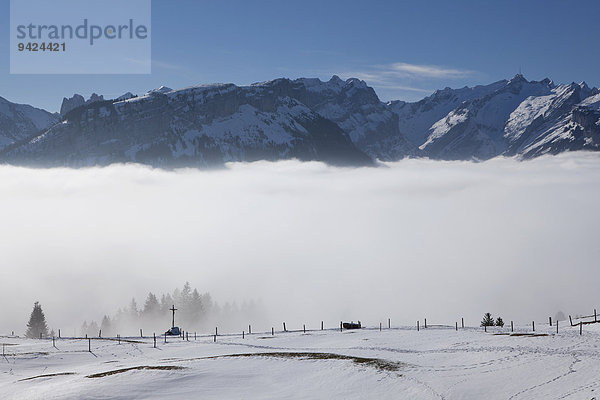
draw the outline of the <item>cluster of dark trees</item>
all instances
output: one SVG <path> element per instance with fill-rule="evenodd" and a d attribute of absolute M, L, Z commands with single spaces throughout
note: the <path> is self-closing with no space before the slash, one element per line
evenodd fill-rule
<path fill-rule="evenodd" d="M 495 321 L 494 319 L 491 314 L 492 313 L 485 313 L 481 322 L 481 326 L 483 327 L 488 326 L 495 326 L 502 327 L 504 326 L 504 322 L 502 318 L 498 317 Z"/>
<path fill-rule="evenodd" d="M 185 329 L 200 332 L 213 330 L 217 325 L 221 330 L 236 330 L 253 322 L 259 322 L 265 317 L 261 306 L 253 301 L 245 303 L 240 308 L 234 303 L 221 306 L 213 300 L 209 293 L 201 293 L 187 282 L 181 289 L 177 288 L 171 293 L 156 295 L 150 291 L 141 307 L 133 297 L 127 307 L 119 308 L 116 314 L 111 317 L 105 314 L 99 325 L 96 321 L 82 323 L 80 335 L 97 336 L 133 335 L 141 329 L 149 334 L 152 332 L 161 333 L 167 330 L 171 327 L 172 312 L 170 310 L 173 305 L 176 309 L 175 324 Z"/>

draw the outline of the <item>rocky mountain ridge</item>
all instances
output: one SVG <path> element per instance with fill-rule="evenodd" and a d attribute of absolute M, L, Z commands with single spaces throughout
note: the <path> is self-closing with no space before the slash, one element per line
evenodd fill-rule
<path fill-rule="evenodd" d="M 412 103 L 397 101 L 383 103 L 365 82 L 354 78 L 343 80 L 336 76 L 327 81 L 304 78 L 292 80 L 283 78 L 246 86 L 230 84 L 201 85 L 175 90 L 163 86 L 137 97 L 129 92 L 112 101 L 96 95 L 86 101 L 80 94 L 64 99 L 60 116 L 24 106 L 29 113 L 9 113 L 17 107 L 3 99 L 0 103 L 0 162 L 24 165 L 51 166 L 74 166 L 105 165 L 116 162 L 136 162 L 165 167 L 178 166 L 212 166 L 231 161 L 275 160 L 292 158 L 322 161 L 338 165 L 370 165 L 374 160 L 393 161 L 408 157 L 425 157 L 448 160 L 483 160 L 498 156 L 513 156 L 525 158 L 576 150 L 598 150 L 600 146 L 600 91 L 583 84 L 556 85 L 551 80 L 528 81 L 520 74 L 511 79 L 469 88 L 439 90 L 420 101 Z"/>

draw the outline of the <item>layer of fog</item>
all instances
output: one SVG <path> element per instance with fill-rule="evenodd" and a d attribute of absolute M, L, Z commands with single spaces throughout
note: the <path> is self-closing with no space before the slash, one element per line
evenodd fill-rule
<path fill-rule="evenodd" d="M 221 171 L 182 170 L 169 172 L 133 164 L 81 170 L 0 167 L 0 261 L 2 268 L 0 334 L 12 331 L 22 335 L 34 301 L 40 300 L 51 328 L 77 329 L 83 320 L 99 319 L 128 304 L 133 296 L 142 304 L 147 293 L 168 292 L 188 281 L 202 292 L 210 292 L 216 302 L 258 300 L 268 311 L 266 330 L 287 320 L 288 327 L 317 327 L 321 320 L 331 327 L 346 319 L 375 325 L 390 317 L 394 323 L 410 325 L 426 316 L 431 323 L 452 324 L 464 316 L 468 324 L 477 324 L 484 311 L 523 323 L 536 319 L 541 321 L 561 310 L 567 314 L 587 313 L 600 304 L 597 296 L 600 222 L 600 154 L 578 153 L 521 162 L 501 158 L 482 163 L 407 160 L 377 168 L 339 169 L 316 163 L 294 162 L 234 164 Z M 170 315 L 164 317 L 168 329 Z"/>

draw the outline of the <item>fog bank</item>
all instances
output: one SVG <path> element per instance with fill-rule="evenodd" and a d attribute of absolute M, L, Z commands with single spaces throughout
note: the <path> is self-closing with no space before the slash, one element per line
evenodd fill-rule
<path fill-rule="evenodd" d="M 230 164 L 226 170 L 204 171 L 189 169 L 168 172 L 132 164 L 79 170 L 0 167 L 0 263 L 2 267 L 0 333 L 23 333 L 34 302 L 40 300 L 50 327 L 68 332 L 78 327 L 85 318 L 98 320 L 129 302 L 133 295 L 141 304 L 148 292 L 169 292 L 187 281 L 219 302 L 261 301 L 276 329 L 285 320 L 290 328 L 301 327 L 316 328 L 323 319 L 328 326 L 336 326 L 342 318 L 377 324 L 391 316 L 393 323 L 410 325 L 426 316 L 430 322 L 452 324 L 463 316 L 470 325 L 478 323 L 484 311 L 517 321 L 545 320 L 560 310 L 568 314 L 587 313 L 600 306 L 596 285 L 600 279 L 599 246 L 600 154 L 574 153 L 522 162 L 499 158 L 482 163 L 406 160 L 376 168 L 340 169 L 318 163 L 282 162 L 274 163 Z"/>

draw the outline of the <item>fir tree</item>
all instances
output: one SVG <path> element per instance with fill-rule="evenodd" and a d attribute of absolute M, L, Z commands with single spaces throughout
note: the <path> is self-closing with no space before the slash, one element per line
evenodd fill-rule
<path fill-rule="evenodd" d="M 132 299 L 130 303 L 128 311 L 130 316 L 131 321 L 135 321 L 138 319 L 139 315 L 138 307 L 135 298 L 132 298 Z"/>
<path fill-rule="evenodd" d="M 143 308 L 142 313 L 144 317 L 155 317 L 159 312 L 160 306 L 156 296 L 152 293 L 150 292 L 147 297 Z"/>
<path fill-rule="evenodd" d="M 481 320 L 481 325 L 482 327 L 489 326 L 494 326 L 494 320 L 491 314 L 489 313 L 485 313 L 482 322 Z"/>
<path fill-rule="evenodd" d="M 41 334 L 44 337 L 48 337 L 48 327 L 46 323 L 45 316 L 43 312 L 40 304 L 36 301 L 33 308 L 27 327 L 26 337 L 31 338 L 39 338 Z"/>
<path fill-rule="evenodd" d="M 499 327 L 503 327 L 504 325 L 503 319 L 500 317 L 499 316 L 496 320 L 495 325 Z"/>
<path fill-rule="evenodd" d="M 101 321 L 100 329 L 102 330 L 102 334 L 105 336 L 112 336 L 112 323 L 110 319 L 106 314 Z"/>
<path fill-rule="evenodd" d="M 95 321 L 93 321 L 89 324 L 87 334 L 91 337 L 95 337 L 99 335 L 99 331 L 100 329 Z"/>
<path fill-rule="evenodd" d="M 167 293 L 166 296 L 164 293 L 161 297 L 160 307 L 160 311 L 161 315 L 167 314 L 169 312 L 169 308 L 175 303 L 173 299 L 170 294 Z"/>
<path fill-rule="evenodd" d="M 80 330 L 80 334 L 82 337 L 87 335 L 88 333 L 89 327 L 87 321 L 84 321 L 82 325 Z"/>

